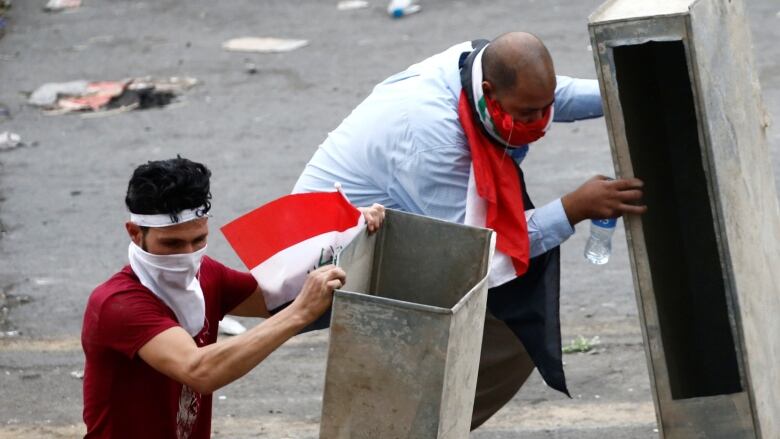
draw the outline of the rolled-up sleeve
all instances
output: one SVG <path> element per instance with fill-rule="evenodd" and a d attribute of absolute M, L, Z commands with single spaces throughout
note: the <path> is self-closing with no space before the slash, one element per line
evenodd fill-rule
<path fill-rule="evenodd" d="M 555 103 L 554 122 L 571 122 L 575 121 L 601 117 L 603 114 L 602 101 L 597 80 L 580 79 L 563 76 L 557 76 L 557 85 L 555 95 Z"/>

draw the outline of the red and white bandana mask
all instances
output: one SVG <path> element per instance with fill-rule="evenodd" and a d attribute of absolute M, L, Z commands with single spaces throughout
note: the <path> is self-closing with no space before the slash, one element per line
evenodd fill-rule
<path fill-rule="evenodd" d="M 544 136 L 551 126 L 554 115 L 554 104 L 547 107 L 542 118 L 534 122 L 526 123 L 516 121 L 499 106 L 497 102 L 485 96 L 482 87 L 483 78 L 482 65 L 482 57 L 487 44 L 476 56 L 472 65 L 471 80 L 472 97 L 481 122 L 488 134 L 501 144 L 513 148 L 518 148 L 533 142 Z"/>

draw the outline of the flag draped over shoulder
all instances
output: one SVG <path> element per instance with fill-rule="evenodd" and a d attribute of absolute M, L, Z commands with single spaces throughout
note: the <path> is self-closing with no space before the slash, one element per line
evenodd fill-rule
<path fill-rule="evenodd" d="M 322 193 L 308 193 L 287 195 L 264 205 L 236 219 L 221 228 L 222 232 L 239 257 L 247 267 L 262 289 L 268 310 L 273 310 L 295 299 L 304 283 L 307 273 L 320 266 L 332 263 L 334 255 L 366 227 L 361 212 L 347 201 L 342 193 L 335 191 Z"/>
<path fill-rule="evenodd" d="M 545 381 L 549 386 L 569 396 L 563 368 L 560 329 L 560 248 L 556 247 L 531 259 L 525 217 L 520 217 L 520 212 L 534 208 L 525 186 L 522 172 L 509 157 L 497 155 L 506 146 L 487 129 L 479 112 L 482 77 L 480 55 L 489 42 L 485 40 L 473 40 L 472 51 L 461 54 L 459 62 L 462 90 L 459 106 L 459 116 L 472 151 L 484 157 L 473 156 L 467 199 L 466 220 L 475 225 L 485 224 L 496 231 L 498 236 L 496 257 L 491 267 L 491 282 L 487 305 L 489 312 L 508 326 L 522 343 Z M 479 175 L 488 185 L 480 188 Z M 502 244 L 502 235 L 511 239 Z M 514 179 L 519 179 L 519 190 L 515 184 Z M 495 203 L 490 214 L 490 203 Z M 481 158 L 482 166 L 476 164 Z M 520 230 L 525 236 L 518 236 Z M 516 271 L 513 277 L 511 267 Z M 485 140 L 494 144 L 485 144 Z"/>

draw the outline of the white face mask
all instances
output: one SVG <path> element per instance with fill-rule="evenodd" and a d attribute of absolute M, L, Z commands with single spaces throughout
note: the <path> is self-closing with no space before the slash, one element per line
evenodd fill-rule
<path fill-rule="evenodd" d="M 197 275 L 207 246 L 193 253 L 168 255 L 159 255 L 148 253 L 131 241 L 128 253 L 131 268 L 142 284 L 150 290 L 173 310 L 181 326 L 193 337 L 198 334 L 204 325 L 205 317 L 205 303 L 203 293 Z"/>

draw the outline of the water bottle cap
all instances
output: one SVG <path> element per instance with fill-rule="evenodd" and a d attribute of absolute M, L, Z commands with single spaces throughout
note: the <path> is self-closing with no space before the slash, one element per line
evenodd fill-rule
<path fill-rule="evenodd" d="M 615 227 L 617 222 L 617 218 L 611 218 L 607 219 L 593 219 L 592 222 L 595 225 L 599 227 L 606 228 L 613 228 Z"/>

